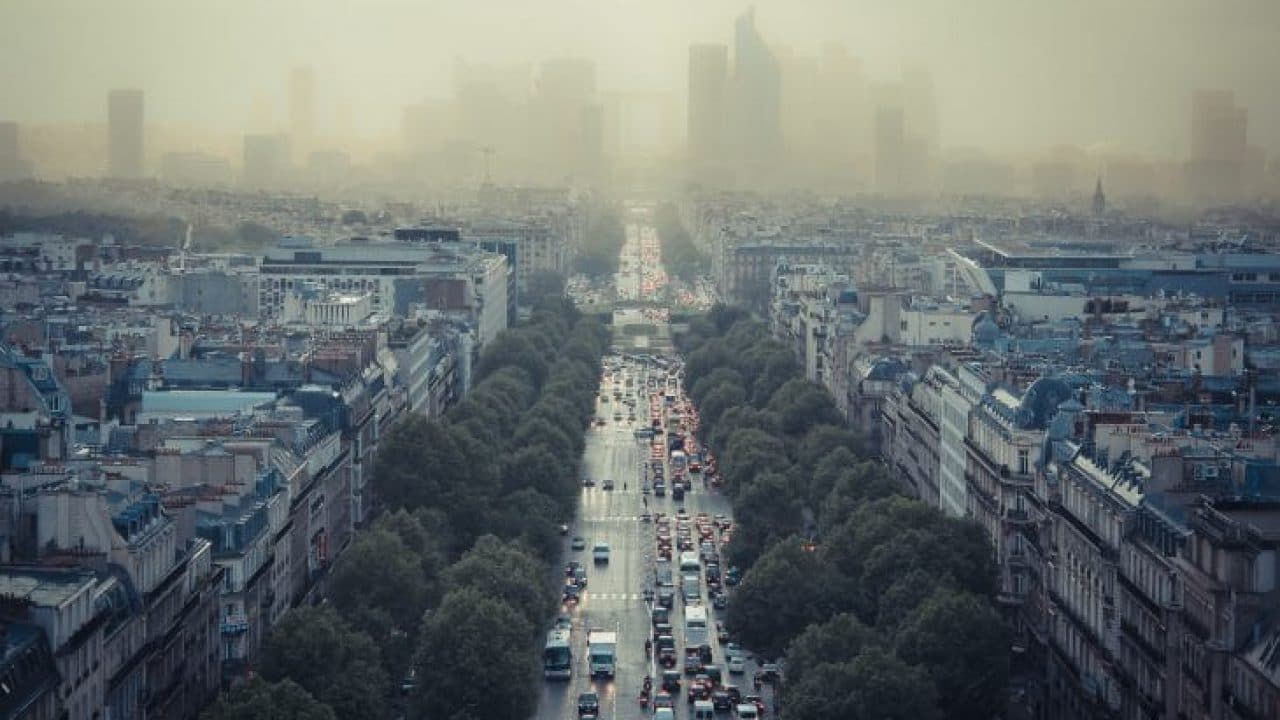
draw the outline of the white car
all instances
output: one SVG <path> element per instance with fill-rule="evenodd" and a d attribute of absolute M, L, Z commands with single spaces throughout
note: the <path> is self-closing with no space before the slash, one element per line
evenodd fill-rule
<path fill-rule="evenodd" d="M 726 661 L 728 672 L 732 674 L 741 674 L 745 673 L 745 658 L 741 654 L 737 655 L 733 655 L 728 657 Z"/>
<path fill-rule="evenodd" d="M 593 561 L 596 563 L 609 563 L 610 548 L 608 544 L 602 542 L 600 543 L 596 543 L 593 548 Z"/>

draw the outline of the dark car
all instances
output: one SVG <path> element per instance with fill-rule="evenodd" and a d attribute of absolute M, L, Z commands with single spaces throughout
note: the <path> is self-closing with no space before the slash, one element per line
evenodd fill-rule
<path fill-rule="evenodd" d="M 597 715 L 600 707 L 598 695 L 594 692 L 585 692 L 578 695 L 577 707 L 579 716 L 590 714 Z"/>
<path fill-rule="evenodd" d="M 712 692 L 711 699 L 715 712 L 727 712 L 731 710 L 733 706 L 733 701 L 730 695 L 726 692 L 722 690 L 717 690 Z"/>
<path fill-rule="evenodd" d="M 724 644 L 728 642 L 729 638 L 729 635 L 722 622 L 716 622 L 717 639 L 720 644 Z"/>
<path fill-rule="evenodd" d="M 563 592 L 563 602 L 567 604 L 576 604 L 580 598 L 580 588 L 571 582 L 565 586 Z"/>
<path fill-rule="evenodd" d="M 614 489 L 614 481 L 610 479 L 603 480 L 602 488 L 603 490 L 610 491 Z"/>
<path fill-rule="evenodd" d="M 681 676 L 679 672 L 674 670 L 664 670 L 662 674 L 661 689 L 666 692 L 674 694 L 679 693 L 681 685 Z"/>
<path fill-rule="evenodd" d="M 584 487 L 595 487 L 596 484 L 594 479 L 588 477 L 583 479 L 583 483 Z"/>
<path fill-rule="evenodd" d="M 566 577 L 572 577 L 579 568 L 583 567 L 580 561 L 571 561 L 566 564 Z"/>
<path fill-rule="evenodd" d="M 658 604 L 670 610 L 674 605 L 674 593 L 671 587 L 663 587 L 658 589 Z"/>

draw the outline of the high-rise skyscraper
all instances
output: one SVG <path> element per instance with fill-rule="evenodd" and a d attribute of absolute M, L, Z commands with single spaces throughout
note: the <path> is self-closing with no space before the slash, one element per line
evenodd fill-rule
<path fill-rule="evenodd" d="M 108 176 L 113 178 L 136 179 L 143 177 L 144 149 L 144 92 L 136 89 L 117 89 L 110 91 L 108 98 Z"/>
<path fill-rule="evenodd" d="M 1233 92 L 1224 90 L 1201 90 L 1194 93 L 1192 105 L 1191 159 L 1188 169 L 1188 186 L 1194 196 L 1205 198 L 1225 198 L 1237 196 L 1242 190 L 1243 171 L 1250 152 L 1247 143 L 1248 113 L 1246 109 L 1236 106 Z"/>
<path fill-rule="evenodd" d="M 591 60 L 577 58 L 557 58 L 543 63 L 537 79 L 534 100 L 534 140 L 540 153 L 539 170 L 545 179 L 557 179 L 564 175 L 583 177 L 591 171 L 586 166 L 595 162 L 590 151 L 583 153 L 583 147 L 588 129 L 585 123 L 595 122 L 590 114 L 583 111 L 596 104 L 596 66 Z"/>
<path fill-rule="evenodd" d="M 742 162 L 743 183 L 756 184 L 765 177 L 772 177 L 781 151 L 780 95 L 780 70 L 778 61 L 759 33 L 755 25 L 754 10 L 750 10 L 738 18 L 735 24 L 735 44 L 733 85 L 735 100 L 731 122 L 736 131 L 737 153 Z"/>
<path fill-rule="evenodd" d="M 282 134 L 245 135 L 243 143 L 243 184 L 250 189 L 269 189 L 278 188 L 285 181 L 290 162 L 289 137 Z"/>
<path fill-rule="evenodd" d="M 902 107 L 896 104 L 882 104 L 876 108 L 874 141 L 876 189 L 881 192 L 897 193 L 905 189 L 906 144 L 904 114 Z"/>
<path fill-rule="evenodd" d="M 0 122 L 0 181 L 9 181 L 21 179 L 28 176 L 28 169 L 22 157 L 19 139 L 19 125 L 14 122 Z"/>
<path fill-rule="evenodd" d="M 289 127 L 290 139 L 293 151 L 299 153 L 299 157 L 306 157 L 310 151 L 314 136 L 315 94 L 315 81 L 313 69 L 307 67 L 294 69 L 289 76 L 288 89 L 289 117 Z"/>
<path fill-rule="evenodd" d="M 724 162 L 728 80 L 728 46 L 721 44 L 697 44 L 691 46 L 689 53 L 687 112 L 687 155 L 691 177 L 705 180 L 712 171 Z"/>

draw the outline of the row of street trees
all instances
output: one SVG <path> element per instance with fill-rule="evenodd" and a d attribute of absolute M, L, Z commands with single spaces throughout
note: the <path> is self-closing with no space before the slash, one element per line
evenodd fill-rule
<path fill-rule="evenodd" d="M 552 295 L 538 302 L 529 320 L 500 334 L 484 352 L 474 371 L 474 388 L 443 418 L 406 417 L 380 440 L 372 487 L 384 511 L 338 559 L 329 580 L 328 604 L 291 611 L 265 641 L 259 680 L 212 707 L 205 717 L 286 717 L 349 720 L 390 717 L 397 685 L 408 695 L 410 717 L 525 719 L 536 710 L 538 638 L 558 600 L 550 569 L 559 549 L 558 527 L 574 513 L 579 464 L 598 385 L 600 360 L 608 345 L 609 331 L 595 318 L 580 316 L 570 303 Z"/>
<path fill-rule="evenodd" d="M 700 414 L 702 439 L 716 453 L 738 524 L 725 554 L 746 572 L 729 605 L 726 624 L 747 646 L 769 658 L 785 653 L 787 668 L 783 700 L 789 718 L 890 718 L 984 720 L 1001 711 L 1008 670 L 1009 633 L 993 605 L 996 571 L 990 541 L 978 524 L 949 517 L 909 497 L 881 463 L 870 459 L 860 437 L 848 429 L 826 389 L 804 379 L 790 349 L 771 337 L 766 327 L 738 309 L 718 306 L 692 323 L 680 346 L 686 357 L 685 381 Z"/>
<path fill-rule="evenodd" d="M 620 252 L 625 242 L 625 230 L 621 205 L 601 201 L 591 205 L 583 235 L 582 245 L 578 250 L 575 262 L 575 270 L 592 277 L 609 277 L 618 271 Z"/>
<path fill-rule="evenodd" d="M 705 273 L 709 266 L 709 259 L 695 244 L 680 220 L 676 206 L 666 202 L 658 207 L 654 218 L 655 228 L 659 237 L 663 263 L 675 275 L 686 282 L 691 283 L 701 274 Z"/>

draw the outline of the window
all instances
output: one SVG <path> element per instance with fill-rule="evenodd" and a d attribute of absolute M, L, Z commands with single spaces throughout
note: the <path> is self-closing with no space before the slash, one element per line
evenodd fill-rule
<path fill-rule="evenodd" d="M 1021 474 L 1027 474 L 1029 471 L 1029 451 L 1026 449 L 1018 449 L 1018 472 Z"/>

